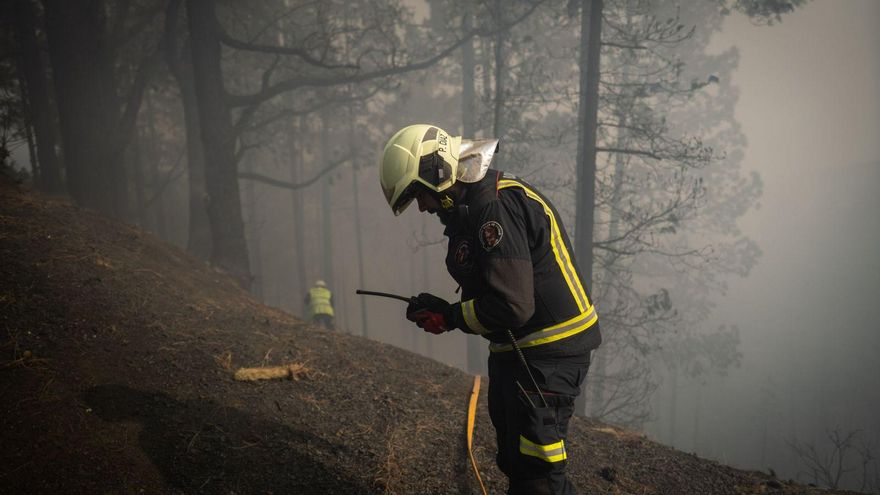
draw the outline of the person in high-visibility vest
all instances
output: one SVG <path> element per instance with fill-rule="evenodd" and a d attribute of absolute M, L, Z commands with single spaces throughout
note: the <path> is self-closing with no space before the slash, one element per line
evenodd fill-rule
<path fill-rule="evenodd" d="M 496 431 L 498 468 L 509 478 L 509 494 L 572 494 L 576 491 L 566 475 L 567 454 L 565 440 L 576 397 L 586 376 L 591 353 L 601 342 L 597 312 L 558 212 L 547 197 L 525 181 L 509 173 L 488 168 L 498 146 L 498 140 L 465 140 L 433 125 L 412 125 L 399 130 L 385 145 L 380 164 L 380 183 L 391 210 L 397 216 L 414 200 L 422 211 L 438 215 L 449 241 L 445 267 L 461 288 L 461 300 L 453 303 L 425 292 L 411 299 L 405 317 L 432 335 L 456 329 L 481 336 L 490 341 L 488 411 Z"/>
<path fill-rule="evenodd" d="M 311 287 L 305 297 L 305 301 L 308 319 L 314 324 L 322 326 L 328 329 L 334 329 L 334 318 L 333 299 L 331 291 L 327 288 L 326 283 L 322 280 L 317 280 L 312 288 Z"/>

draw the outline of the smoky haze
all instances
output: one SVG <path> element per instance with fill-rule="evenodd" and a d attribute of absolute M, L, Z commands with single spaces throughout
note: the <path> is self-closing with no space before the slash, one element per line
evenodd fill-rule
<path fill-rule="evenodd" d="M 876 457 L 867 470 L 854 469 L 842 480 L 845 487 L 880 493 L 880 306 L 880 4 L 875 0 L 813 0 L 769 26 L 756 24 L 740 13 L 718 14 L 716 2 L 691 0 L 682 4 L 683 18 L 693 9 L 722 25 L 714 34 L 695 15 L 696 36 L 710 36 L 709 54 L 732 54 L 732 76 L 700 94 L 709 100 L 723 86 L 735 109 L 728 126 L 745 137 L 745 145 L 733 144 L 736 163 L 760 185 L 760 198 L 733 222 L 762 252 L 746 276 L 717 275 L 726 290 L 708 297 L 712 302 L 694 331 L 708 333 L 720 327 L 738 329 L 740 365 L 694 377 L 679 376 L 655 359 L 649 372 L 658 387 L 648 396 L 648 418 L 634 425 L 654 440 L 738 467 L 775 471 L 782 477 L 817 483 L 794 446 L 813 446 L 823 453 L 833 452 L 827 437 L 835 431 L 856 436 L 847 453 L 850 467 L 860 464 L 858 447 L 869 449 Z M 321 174 L 327 164 L 351 155 L 351 159 L 308 186 L 292 190 L 253 180 L 238 180 L 254 295 L 267 304 L 304 316 L 304 295 L 315 279 L 326 280 L 335 297 L 337 331 L 360 335 L 419 353 L 461 369 L 485 374 L 486 343 L 456 331 L 432 337 L 405 320 L 402 301 L 355 295 L 357 288 L 408 295 L 428 292 L 457 301 L 457 287 L 445 269 L 446 246 L 439 221 L 413 205 L 398 218 L 391 213 L 378 184 L 377 165 L 384 140 L 404 125 L 430 122 L 457 134 L 462 130 L 461 76 L 458 59 L 394 77 L 392 83 L 361 89 L 355 103 L 338 103 L 282 121 L 281 130 L 268 126 L 249 136 L 237 170 L 300 184 Z M 190 205 L 179 90 L 156 83 L 146 94 L 140 117 L 140 146 L 154 154 L 142 159 L 155 167 L 144 178 L 147 201 L 140 217 L 127 219 L 187 248 Z M 512 166 L 528 146 L 548 152 L 546 164 L 513 170 L 545 188 L 570 229 L 573 225 L 576 140 L 569 135 L 557 143 L 524 143 L 503 134 L 499 161 Z M 576 109 L 577 78 L 544 108 L 532 107 L 517 117 L 537 119 L 531 135 L 557 137 L 552 130 L 572 126 Z M 227 48 L 223 54 L 228 86 L 246 93 L 257 91 L 261 71 L 274 63 L 272 57 L 237 53 Z M 491 41 L 482 38 L 474 75 L 481 116 L 476 137 L 490 137 L 492 105 Z M 346 96 L 340 88 L 308 88 L 263 102 L 266 121 L 290 106 L 302 110 L 315 101 Z M 541 31 L 562 60 L 546 69 L 570 75 L 576 63 L 576 29 Z M 407 1 L 413 24 L 431 24 L 431 6 L 444 2 Z M 537 21 L 524 21 L 523 33 L 565 17 L 562 2 L 547 2 L 559 10 Z M 469 369 L 467 343 L 477 344 L 483 365 Z M 13 149 L 14 160 L 24 167 L 30 162 L 25 145 Z M 543 40 L 531 35 L 518 47 L 533 51 Z M 294 72 L 302 67 L 285 60 L 277 70 Z M 678 3 L 657 0 L 658 9 L 677 10 Z M 596 298 L 601 322 L 604 300 Z"/>
<path fill-rule="evenodd" d="M 817 1 L 770 27 L 756 26 L 743 17 L 731 16 L 713 39 L 713 48 L 719 51 L 735 46 L 740 50 L 740 64 L 733 77 L 741 92 L 735 113 L 749 142 L 744 155 L 745 167 L 760 174 L 764 185 L 759 208 L 749 212 L 739 221 L 742 230 L 756 241 L 764 253 L 748 277 L 730 280 L 727 295 L 720 300 L 711 320 L 719 324 L 736 324 L 740 330 L 743 364 L 725 377 L 679 384 L 678 419 L 669 419 L 669 382 L 658 392 L 654 420 L 646 429 L 651 435 L 677 447 L 745 467 L 765 470 L 771 467 L 783 475 L 810 478 L 788 444 L 794 440 L 828 448 L 826 431 L 860 431 L 864 441 L 880 445 L 880 226 L 880 3 L 872 1 L 850 2 Z M 859 488 L 861 480 L 851 479 L 848 487 Z"/>
<path fill-rule="evenodd" d="M 735 46 L 741 57 L 732 82 L 740 91 L 735 114 L 748 142 L 743 160 L 745 170 L 759 173 L 764 187 L 759 207 L 748 212 L 738 223 L 744 234 L 756 241 L 763 253 L 748 277 L 727 279 L 728 289 L 705 326 L 736 325 L 740 330 L 742 364 L 725 375 L 673 380 L 659 368 L 660 387 L 652 396 L 651 419 L 643 428 L 650 438 L 740 467 L 776 471 L 782 476 L 813 481 L 789 444 L 796 441 L 827 449 L 827 431 L 860 431 L 863 440 L 880 446 L 880 327 L 880 173 L 880 2 L 815 2 L 808 4 L 772 26 L 757 26 L 741 15 L 730 15 L 711 42 L 718 53 Z M 354 187 L 345 176 L 334 185 L 333 216 L 348 233 L 336 238 L 333 248 L 336 296 L 341 306 L 340 325 L 352 333 L 362 332 L 360 303 L 366 304 L 369 336 L 466 369 L 465 336 L 457 333 L 428 338 L 403 319 L 401 302 L 355 296 L 357 256 L 354 243 L 352 188 L 359 187 L 366 258 L 363 288 L 409 295 L 424 291 L 456 300 L 455 285 L 445 272 L 442 228 L 436 219 L 411 208 L 400 217 L 392 216 L 379 191 L 375 167 L 359 171 Z M 391 112 L 381 123 L 385 136 L 411 122 L 432 122 L 449 129 L 459 129 L 458 117 L 441 100 L 424 98 L 399 121 Z M 293 273 L 293 267 L 278 267 L 264 271 L 267 302 L 300 313 L 299 294 L 290 289 L 286 274 Z M 376 161 L 382 143 L 376 142 L 365 158 Z M 286 233 L 268 244 L 283 249 L 289 237 Z M 308 191 L 312 207 L 319 205 L 318 191 Z M 319 266 L 310 264 L 310 278 L 319 277 Z M 677 403 L 673 413 L 670 398 L 674 386 Z M 263 202 L 280 192 L 264 191 Z M 860 481 L 852 478 L 846 484 L 857 489 Z M 416 83 L 407 90 L 420 94 Z"/>

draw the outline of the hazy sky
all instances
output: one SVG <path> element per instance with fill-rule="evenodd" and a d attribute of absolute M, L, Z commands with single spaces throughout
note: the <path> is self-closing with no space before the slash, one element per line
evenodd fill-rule
<path fill-rule="evenodd" d="M 784 435 L 808 436 L 839 424 L 872 430 L 872 439 L 880 432 L 880 281 L 880 2 L 874 0 L 846 1 L 816 0 L 771 27 L 754 26 L 741 16 L 731 16 L 712 44 L 719 51 L 737 45 L 742 58 L 733 80 L 742 92 L 735 114 L 749 140 L 744 159 L 745 170 L 760 172 L 764 185 L 760 208 L 750 213 L 739 223 L 746 234 L 758 242 L 764 253 L 750 277 L 731 281 L 729 293 L 714 315 L 718 323 L 735 323 L 740 327 L 744 357 L 742 369 L 736 370 L 713 391 L 716 401 L 702 406 L 717 416 L 719 425 L 754 422 L 761 388 L 771 387 L 776 395 L 772 423 Z M 746 446 L 727 460 L 748 459 Z"/>

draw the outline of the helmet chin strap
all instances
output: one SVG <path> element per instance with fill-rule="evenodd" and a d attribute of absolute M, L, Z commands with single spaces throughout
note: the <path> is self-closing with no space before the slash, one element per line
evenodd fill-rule
<path fill-rule="evenodd" d="M 466 192 L 466 184 L 461 182 L 456 182 L 452 187 L 440 192 L 431 191 L 431 193 L 437 200 L 442 207 L 436 212 L 441 221 L 445 225 L 454 216 L 459 208 L 458 204 L 464 196 Z"/>

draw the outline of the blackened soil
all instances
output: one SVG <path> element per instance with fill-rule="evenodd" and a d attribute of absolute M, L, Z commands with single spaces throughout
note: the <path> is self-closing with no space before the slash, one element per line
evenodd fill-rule
<path fill-rule="evenodd" d="M 312 328 L 296 317 L 258 303 L 229 278 L 149 234 L 0 180 L 0 493 L 16 493 L 429 494 L 479 494 L 467 456 L 465 440 L 466 411 L 473 378 L 460 371 L 409 352 L 361 338 Z M 775 480 L 766 474 L 734 469 L 653 443 L 638 434 L 575 417 L 569 441 L 570 473 L 581 493 L 642 494 L 690 494 L 827 493 L 818 489 Z M 504 493 L 507 483 L 494 466 L 494 433 L 488 420 L 484 382 L 477 414 L 474 452 L 489 493 Z M 296 379 L 238 382 L 231 377 L 238 367 L 272 366 L 293 363 L 304 366 Z"/>

